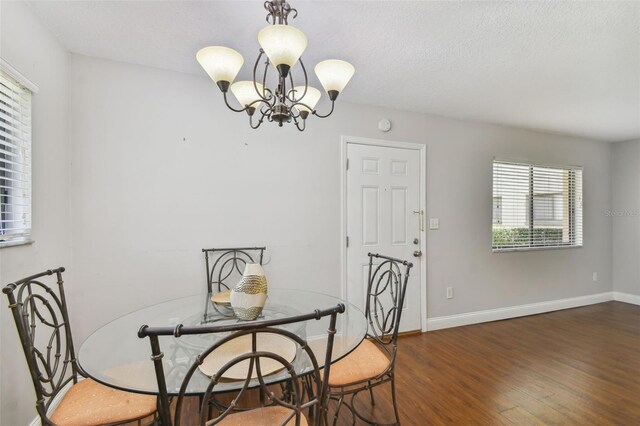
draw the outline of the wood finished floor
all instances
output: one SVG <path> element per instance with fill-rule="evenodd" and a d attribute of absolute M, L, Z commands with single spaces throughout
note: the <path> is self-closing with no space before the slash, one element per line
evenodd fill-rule
<path fill-rule="evenodd" d="M 615 301 L 591 306 L 520 318 L 437 331 L 401 338 L 397 367 L 397 386 L 401 420 L 403 425 L 538 425 L 545 424 L 568 425 L 640 425 L 640 307 Z M 381 389 L 376 396 L 377 404 L 376 411 L 382 414 L 392 409 L 386 402 L 389 389 Z M 368 402 L 365 394 L 359 402 Z M 346 419 L 340 424 L 350 424 Z"/>
<path fill-rule="evenodd" d="M 591 306 L 520 318 L 437 331 L 400 338 L 397 366 L 397 387 L 401 421 L 405 425 L 640 425 L 640 307 L 613 301 Z M 376 407 L 371 411 L 367 394 L 363 393 L 357 404 L 361 411 L 370 413 L 379 421 L 392 420 L 388 385 L 375 391 Z M 352 424 L 348 413 L 344 408 L 338 425 Z"/>

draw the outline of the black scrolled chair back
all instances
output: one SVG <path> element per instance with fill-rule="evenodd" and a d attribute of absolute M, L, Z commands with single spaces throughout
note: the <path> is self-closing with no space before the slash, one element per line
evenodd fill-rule
<path fill-rule="evenodd" d="M 235 276 L 241 276 L 244 272 L 244 266 L 248 263 L 257 263 L 262 264 L 264 253 L 267 247 L 241 247 L 237 248 L 221 248 L 201 249 L 205 254 L 205 258 L 207 274 L 207 284 L 208 292 L 229 290 L 237 283 L 235 282 L 228 284 L 225 282 Z"/>
<path fill-rule="evenodd" d="M 295 418 L 295 424 L 299 425 L 303 410 L 319 405 L 317 397 L 305 403 L 306 389 L 301 377 L 297 374 L 293 365 L 288 361 L 277 354 L 263 351 L 258 351 L 256 346 L 257 334 L 270 333 L 285 336 L 298 344 L 309 358 L 314 371 L 318 371 L 318 363 L 313 353 L 302 339 L 290 332 L 272 328 L 265 328 L 258 331 L 242 331 L 234 333 L 216 344 L 201 354 L 198 360 L 189 370 L 181 388 L 176 407 L 176 417 L 175 426 L 180 426 L 180 416 L 182 408 L 183 398 L 190 380 L 198 368 L 200 361 L 223 344 L 244 335 L 251 334 L 252 350 L 231 360 L 213 376 L 205 392 L 200 409 L 199 425 L 214 425 L 219 423 L 226 417 L 234 412 L 236 407 L 240 406 L 243 396 L 255 380 L 251 378 L 255 373 L 260 393 L 269 398 L 271 404 L 281 406 L 291 410 L 290 416 L 283 420 L 282 424 L 286 424 Z M 208 421 L 207 416 L 208 412 L 207 407 L 209 401 L 215 400 L 215 388 L 223 379 L 226 372 L 231 368 L 248 360 L 249 367 L 241 389 L 217 417 Z M 287 382 L 290 392 L 285 400 L 284 395 L 278 397 L 268 389 L 261 371 L 260 362 L 262 358 L 270 358 L 277 362 L 288 374 Z M 319 375 L 314 374 L 311 379 L 316 391 L 315 395 L 318 396 L 321 389 L 321 383 Z"/>
<path fill-rule="evenodd" d="M 387 349 L 391 355 L 395 354 L 395 349 L 410 271 L 413 266 L 411 262 L 382 255 L 369 253 L 369 263 L 368 284 L 365 314 L 369 323 L 368 335 L 383 346 L 392 346 L 391 350 Z M 377 260 L 381 260 L 380 264 L 373 264 Z"/>
<path fill-rule="evenodd" d="M 47 412 L 53 400 L 70 382 L 77 383 L 79 373 L 71 331 L 62 275 L 64 266 L 28 277 L 4 287 L 3 292 L 7 296 L 31 376 L 37 397 L 36 408 L 39 415 L 45 424 L 52 424 L 47 417 Z M 56 275 L 58 294 L 50 287 L 43 283 L 42 278 Z"/>
<path fill-rule="evenodd" d="M 188 327 L 180 325 L 174 328 L 142 326 L 138 334 L 140 338 L 149 337 L 159 390 L 162 425 L 180 426 L 185 397 L 188 396 L 189 384 L 206 357 L 227 342 L 247 335 L 251 336 L 251 351 L 233 358 L 211 377 L 204 394 L 200 401 L 198 425 L 205 426 L 218 424 L 230 415 L 247 410 L 238 408 L 240 401 L 249 389 L 258 388 L 263 407 L 280 406 L 291 411 L 288 416 L 280 424 L 285 425 L 292 421 L 299 426 L 304 411 L 316 412 L 313 424 L 318 426 L 325 419 L 326 383 L 329 376 L 337 316 L 345 310 L 344 305 L 340 304 L 333 308 L 288 318 L 251 323 L 240 323 L 218 326 L 194 326 Z M 163 354 L 159 345 L 158 336 L 169 335 L 177 337 L 184 335 L 217 333 L 230 332 L 226 337 L 218 341 L 200 354 L 187 372 L 182 382 L 177 398 L 173 420 L 169 408 L 169 402 L 162 361 Z M 282 325 L 318 319 L 330 316 L 327 347 L 322 374 L 322 379 L 317 358 L 304 339 L 290 331 L 275 327 Z M 257 350 L 257 335 L 267 333 L 283 336 L 294 341 L 298 348 L 296 357 L 305 355 L 311 364 L 311 369 L 301 376 L 292 363 L 276 353 Z M 249 364 L 246 377 L 242 382 L 242 386 L 230 403 L 224 404 L 217 401 L 215 397 L 216 387 L 223 379 L 226 372 L 231 368 L 248 360 Z M 261 359 L 271 358 L 284 368 L 280 371 L 287 374 L 278 376 L 278 381 L 287 383 L 288 392 L 279 396 L 270 390 L 261 369 Z M 216 417 L 209 419 L 211 406 L 218 408 L 219 413 Z"/>

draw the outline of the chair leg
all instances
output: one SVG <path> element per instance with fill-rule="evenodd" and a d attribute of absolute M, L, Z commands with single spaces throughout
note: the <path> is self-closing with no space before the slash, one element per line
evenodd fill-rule
<path fill-rule="evenodd" d="M 303 382 L 303 387 L 304 385 L 307 400 L 310 401 L 317 397 L 314 393 L 313 385 L 312 380 L 313 380 L 310 376 L 306 376 Z M 310 418 L 313 418 L 314 414 L 321 416 L 321 403 L 317 405 L 317 409 L 313 406 L 309 406 L 309 414 Z M 323 395 L 320 391 L 320 395 L 317 395 L 318 399 Z M 322 419 L 320 416 L 320 422 Z"/>
<path fill-rule="evenodd" d="M 370 393 L 371 405 L 373 406 L 375 405 L 375 401 L 373 393 L 373 388 L 370 381 L 368 381 L 369 393 Z"/>
<path fill-rule="evenodd" d="M 333 426 L 336 426 L 339 416 L 339 413 L 342 406 L 344 400 L 344 396 L 340 396 L 336 410 L 334 416 Z"/>
<path fill-rule="evenodd" d="M 398 410 L 396 397 L 395 382 L 395 375 L 391 375 L 391 385 L 392 399 L 394 410 L 396 422 L 397 425 L 400 425 L 399 413 Z"/>

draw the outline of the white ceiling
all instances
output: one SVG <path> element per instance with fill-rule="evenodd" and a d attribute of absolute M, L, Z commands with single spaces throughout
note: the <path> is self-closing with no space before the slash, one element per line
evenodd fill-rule
<path fill-rule="evenodd" d="M 609 141 L 640 138 L 640 2 L 425 2 L 291 1 L 300 13 L 291 23 L 304 31 L 310 40 L 304 58 L 309 71 L 318 60 L 336 57 L 352 62 L 356 68 L 356 75 L 339 100 L 582 136 Z M 220 44 L 235 48 L 245 56 L 245 64 L 240 77 L 248 77 L 258 50 L 256 34 L 266 24 L 262 1 L 210 1 L 198 2 L 61 1 L 57 2 L 32 2 L 31 7 L 69 50 L 76 53 L 203 75 L 194 53 L 205 45 Z M 311 83 L 319 85 L 314 76 Z"/>

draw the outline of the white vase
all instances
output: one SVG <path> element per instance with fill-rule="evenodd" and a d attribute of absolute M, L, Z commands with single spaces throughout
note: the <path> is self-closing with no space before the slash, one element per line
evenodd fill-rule
<path fill-rule="evenodd" d="M 244 320 L 255 320 L 261 313 L 267 298 L 267 281 L 261 264 L 246 264 L 242 278 L 231 292 L 230 299 L 231 305 L 237 318 Z"/>

